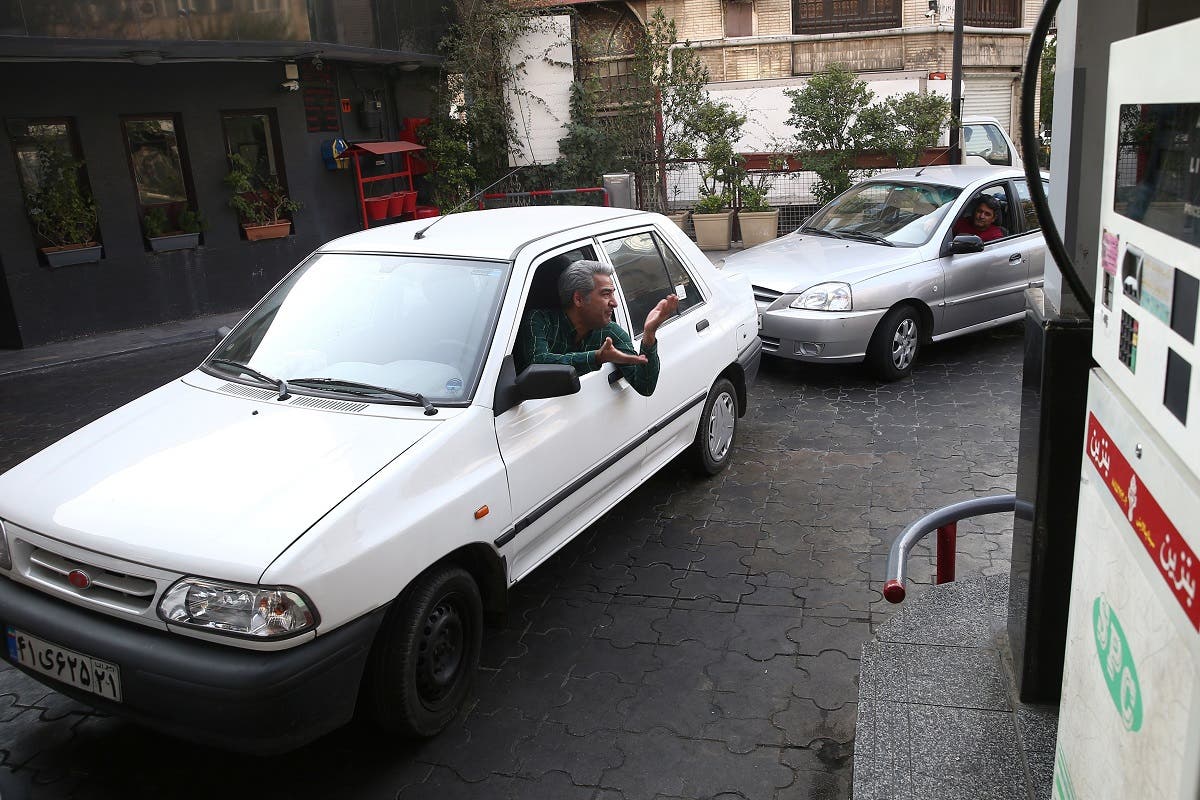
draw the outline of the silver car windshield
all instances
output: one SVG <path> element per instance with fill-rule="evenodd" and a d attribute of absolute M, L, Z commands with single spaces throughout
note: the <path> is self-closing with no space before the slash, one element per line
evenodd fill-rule
<path fill-rule="evenodd" d="M 806 222 L 801 231 L 822 233 L 867 241 L 874 240 L 894 246 L 918 246 L 928 242 L 962 189 L 949 186 L 879 181 L 859 184 L 837 197 Z"/>
<path fill-rule="evenodd" d="M 217 348 L 203 367 L 221 376 L 237 374 L 240 364 L 271 380 L 301 381 L 290 389 L 300 392 L 363 393 L 362 385 L 418 394 L 435 403 L 460 403 L 471 399 L 492 334 L 510 263 L 416 256 L 330 253 L 315 255 L 289 275 Z M 242 377 L 256 377 L 247 370 Z"/>

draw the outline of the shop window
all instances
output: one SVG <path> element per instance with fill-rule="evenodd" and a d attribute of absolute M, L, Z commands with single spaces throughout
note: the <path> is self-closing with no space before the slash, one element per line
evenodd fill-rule
<path fill-rule="evenodd" d="M 121 117 L 131 173 L 136 187 L 139 207 L 139 218 L 143 220 L 150 211 L 159 209 L 166 213 L 170 229 L 175 227 L 178 214 L 189 206 L 196 211 L 194 203 L 182 140 L 181 129 L 177 115 L 141 115 Z"/>
<path fill-rule="evenodd" d="M 241 156 L 264 178 L 275 177 L 286 190 L 286 181 L 283 174 L 280 147 L 277 136 L 277 128 L 273 111 L 238 111 L 224 112 L 222 116 L 224 136 L 227 156 Z"/>
<path fill-rule="evenodd" d="M 725 4 L 725 37 L 738 37 L 749 36 L 753 34 L 753 3 L 749 0 L 728 0 Z"/>

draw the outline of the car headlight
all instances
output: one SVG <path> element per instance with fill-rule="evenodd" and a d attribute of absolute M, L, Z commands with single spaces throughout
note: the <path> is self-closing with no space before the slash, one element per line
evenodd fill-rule
<path fill-rule="evenodd" d="M 836 282 L 827 282 L 812 287 L 800 293 L 790 304 L 790 308 L 806 310 L 837 311 L 852 311 L 852 298 L 850 286 L 846 283 Z"/>
<path fill-rule="evenodd" d="M 0 519 L 0 569 L 9 570 L 12 568 L 12 561 L 10 547 L 4 522 Z"/>
<path fill-rule="evenodd" d="M 266 587 L 219 583 L 206 579 L 187 577 L 175 583 L 163 596 L 158 609 L 160 617 L 167 622 L 228 635 L 268 639 L 289 637 L 315 627 L 317 616 L 310 602 L 298 591 L 284 587 Z"/>

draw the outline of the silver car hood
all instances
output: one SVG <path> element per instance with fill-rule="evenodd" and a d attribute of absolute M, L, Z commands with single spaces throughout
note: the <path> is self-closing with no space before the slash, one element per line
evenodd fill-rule
<path fill-rule="evenodd" d="M 798 292 L 825 281 L 842 281 L 850 284 L 925 260 L 925 248 L 895 247 L 807 234 L 792 233 L 769 242 L 727 257 L 724 271 L 746 275 L 752 285 L 783 293 Z"/>

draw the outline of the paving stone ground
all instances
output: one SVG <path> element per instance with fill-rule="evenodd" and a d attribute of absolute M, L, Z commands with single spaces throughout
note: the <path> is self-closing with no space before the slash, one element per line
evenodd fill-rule
<path fill-rule="evenodd" d="M 166 739 L 63 698 L 8 666 L 0 667 L 0 790 L 10 800 L 4 780 L 22 783 L 21 793 L 35 798 L 306 797 L 564 800 L 795 799 L 850 797 L 861 647 L 893 612 L 880 595 L 888 545 L 899 530 L 922 513 L 960 499 L 1014 490 L 1019 419 L 1021 327 L 1014 325 L 928 347 L 911 379 L 881 386 L 854 368 L 813 368 L 767 359 L 740 429 L 733 465 L 716 479 L 701 479 L 674 462 L 515 588 L 508 619 L 488 633 L 473 699 L 443 736 L 419 745 L 389 741 L 353 725 L 286 757 L 253 760 Z M 208 348 L 196 342 L 0 379 L 1 469 L 118 404 L 190 368 Z M 1008 574 L 1011 522 L 998 516 L 960 524 L 958 571 L 962 576 Z M 932 579 L 931 549 L 921 545 L 911 563 L 912 597 Z"/>

